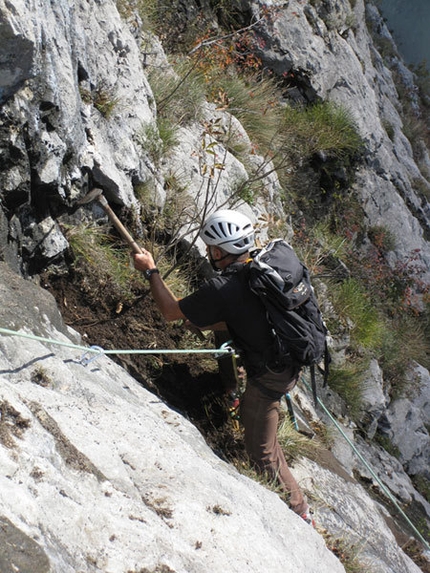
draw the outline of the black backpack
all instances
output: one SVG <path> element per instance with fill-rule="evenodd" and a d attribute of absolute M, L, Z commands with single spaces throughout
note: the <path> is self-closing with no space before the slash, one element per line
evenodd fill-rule
<path fill-rule="evenodd" d="M 324 386 L 327 380 L 330 357 L 327 347 L 327 332 L 310 279 L 308 270 L 296 255 L 292 247 L 284 239 L 275 239 L 264 248 L 251 254 L 253 259 L 249 264 L 249 282 L 251 290 L 260 297 L 266 308 L 269 321 L 273 329 L 280 356 L 289 356 L 302 366 L 310 366 L 311 372 L 313 396 L 316 405 L 317 401 L 315 374 L 315 366 L 320 364 L 324 359 Z"/>

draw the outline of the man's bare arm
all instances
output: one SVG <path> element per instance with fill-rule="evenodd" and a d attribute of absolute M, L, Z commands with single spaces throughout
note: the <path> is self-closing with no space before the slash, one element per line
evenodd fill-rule
<path fill-rule="evenodd" d="M 164 318 L 168 321 L 183 319 L 186 319 L 179 306 L 178 300 L 158 273 L 154 273 L 149 278 L 151 293 L 157 306 Z M 142 254 L 133 254 L 135 269 L 143 272 L 150 269 L 155 269 L 156 267 L 153 257 L 148 251 L 143 250 Z"/>
<path fill-rule="evenodd" d="M 190 330 L 198 330 L 203 331 L 207 330 L 228 331 L 227 327 L 225 323 L 221 322 L 203 327 L 198 327 L 189 322 L 181 311 L 177 297 L 171 291 L 160 275 L 154 272 L 149 278 L 151 293 L 157 306 L 167 322 L 181 319 L 185 320 L 185 325 L 189 324 Z M 150 269 L 155 269 L 156 267 L 153 257 L 148 251 L 143 250 L 142 254 L 133 254 L 135 269 L 143 272 Z"/>

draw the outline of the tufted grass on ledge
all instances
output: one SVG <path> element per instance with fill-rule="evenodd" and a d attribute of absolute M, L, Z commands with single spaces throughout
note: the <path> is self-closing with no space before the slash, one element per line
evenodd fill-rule
<path fill-rule="evenodd" d="M 368 359 L 356 358 L 354 360 L 350 359 L 342 365 L 337 366 L 331 365 L 328 382 L 329 387 L 340 395 L 344 401 L 348 411 L 348 414 L 353 420 L 357 418 L 361 410 L 364 388 L 364 374 L 368 366 Z"/>
<path fill-rule="evenodd" d="M 271 149 L 275 152 L 283 140 L 282 129 L 282 110 L 279 104 L 281 93 L 273 79 L 253 73 L 239 75 L 234 72 L 215 75 L 214 83 L 211 87 L 211 100 L 218 104 L 220 108 L 224 109 L 236 117 L 244 127 L 258 153 L 263 155 Z"/>
<path fill-rule="evenodd" d="M 131 302 L 134 298 L 131 285 L 130 266 L 130 252 L 120 240 L 110 234 L 108 227 L 95 225 L 82 225 L 78 227 L 67 227 L 65 231 L 74 259 L 75 268 L 82 272 L 84 268 L 98 281 L 100 288 L 104 285 L 108 290 L 109 296 L 123 302 Z M 95 297 L 99 296 L 99 292 L 95 291 L 91 293 Z"/>
<path fill-rule="evenodd" d="M 323 445 L 319 438 L 315 437 L 311 438 L 297 431 L 288 416 L 284 416 L 280 415 L 280 424 L 278 430 L 278 440 L 281 446 L 289 460 L 296 460 L 301 457 L 305 457 L 316 460 L 318 452 L 320 452 L 323 447 Z"/>
<path fill-rule="evenodd" d="M 316 153 L 323 153 L 341 159 L 358 154 L 362 148 L 363 142 L 351 112 L 345 108 L 328 101 L 305 107 L 286 106 L 284 114 L 285 131 L 300 156 L 309 157 Z"/>
<path fill-rule="evenodd" d="M 203 106 L 206 96 L 206 87 L 203 74 L 185 57 L 177 56 L 172 64 L 173 70 L 167 70 L 162 68 L 154 69 L 147 76 L 156 102 L 159 117 L 175 126 L 185 126 L 191 122 L 203 120 Z"/>
<path fill-rule="evenodd" d="M 349 278 L 338 285 L 332 285 L 332 291 L 333 295 L 332 302 L 335 309 L 341 320 L 350 328 L 351 342 L 353 347 L 377 351 L 381 348 L 382 341 L 385 330 L 384 324 L 377 310 L 372 304 L 366 291 L 359 281 L 353 278 Z"/>

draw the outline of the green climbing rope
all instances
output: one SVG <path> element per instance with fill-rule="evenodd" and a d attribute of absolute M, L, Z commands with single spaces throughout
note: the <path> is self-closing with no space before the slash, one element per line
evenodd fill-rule
<path fill-rule="evenodd" d="M 142 349 L 116 349 L 106 350 L 98 346 L 92 346 L 88 347 L 66 342 L 25 333 L 4 328 L 0 328 L 0 334 L 15 336 L 38 341 L 50 344 L 67 347 L 73 349 L 86 353 L 91 353 L 99 355 L 145 354 L 179 354 L 183 353 L 194 354 L 231 354 L 233 351 L 229 346 L 223 345 L 219 348 L 215 349 Z"/>
<path fill-rule="evenodd" d="M 374 471 L 365 459 L 360 453 L 347 435 L 343 430 L 337 421 L 332 415 L 321 400 L 317 396 L 317 401 L 318 403 L 350 446 L 354 452 L 369 471 L 384 493 L 390 500 L 427 549 L 430 550 L 430 545 L 414 525 L 405 513 L 398 503 L 396 499 L 386 486 L 382 482 Z M 309 391 L 312 391 L 310 386 L 302 375 L 301 380 Z"/>

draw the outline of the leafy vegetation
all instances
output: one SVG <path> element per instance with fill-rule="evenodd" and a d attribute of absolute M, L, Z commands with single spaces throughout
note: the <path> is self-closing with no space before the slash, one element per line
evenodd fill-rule
<path fill-rule="evenodd" d="M 203 118 L 202 109 L 206 94 L 204 79 L 200 70 L 194 66 L 189 64 L 186 58 L 177 56 L 171 70 L 161 69 L 156 68 L 149 72 L 148 78 L 152 88 L 157 106 L 158 116 L 175 127 L 184 126 L 193 121 L 199 121 Z"/>
<path fill-rule="evenodd" d="M 157 126 L 151 124 L 147 124 L 143 126 L 140 134 L 138 134 L 137 140 L 143 151 L 148 154 L 155 164 L 158 164 L 162 157 L 165 156 L 169 149 L 170 149 L 176 145 L 178 141 L 177 134 L 177 130 L 175 126 L 171 124 L 167 117 L 160 116 L 157 122 Z"/>
<path fill-rule="evenodd" d="M 340 159 L 345 159 L 354 155 L 359 152 L 362 145 L 362 141 L 351 113 L 344 108 L 330 102 L 322 102 L 306 107 L 296 107 L 290 106 L 285 108 L 285 121 L 286 139 L 293 141 L 299 157 L 311 157 L 316 153 L 322 153 Z"/>
<path fill-rule="evenodd" d="M 355 279 L 350 278 L 344 281 L 332 289 L 333 297 L 333 301 L 337 314 L 347 325 L 350 333 L 352 346 L 356 349 L 360 348 L 377 350 L 380 346 L 384 328 L 377 311 L 371 302 L 363 286 Z"/>
<path fill-rule="evenodd" d="M 83 87 L 80 88 L 80 93 L 82 101 L 87 104 L 92 104 L 105 118 L 109 118 L 119 103 L 119 99 L 114 88 L 108 85 L 107 82 L 102 81 L 91 91 Z"/>
<path fill-rule="evenodd" d="M 250 138 L 256 152 L 266 154 L 270 148 L 275 148 L 280 146 L 283 140 L 282 128 L 283 112 L 279 105 L 280 93 L 276 83 L 270 78 L 266 78 L 254 73 L 249 73 L 242 75 L 233 72 L 228 74 L 217 74 L 208 95 L 213 102 L 222 110 L 229 112 L 239 120 Z"/>
<path fill-rule="evenodd" d="M 348 411 L 348 415 L 354 420 L 358 417 L 361 411 L 362 398 L 364 388 L 363 384 L 365 371 L 368 364 L 367 360 L 355 357 L 348 360 L 341 366 L 331 366 L 330 373 L 329 384 L 331 388 L 337 392 L 345 402 Z"/>
<path fill-rule="evenodd" d="M 349 541 L 345 538 L 334 538 L 326 532 L 323 533 L 327 546 L 338 558 L 344 566 L 346 573 L 363 573 L 364 570 L 367 573 L 372 573 L 376 571 L 372 564 L 364 561 L 361 555 L 363 551 L 364 547 Z"/>
<path fill-rule="evenodd" d="M 385 329 L 381 352 L 380 361 L 385 377 L 391 384 L 393 398 L 401 396 L 407 396 L 414 392 L 416 385 L 409 372 L 411 364 L 415 362 L 420 364 L 427 368 L 430 368 L 428 318 L 424 316 L 417 316 L 405 314 L 390 321 Z"/>

